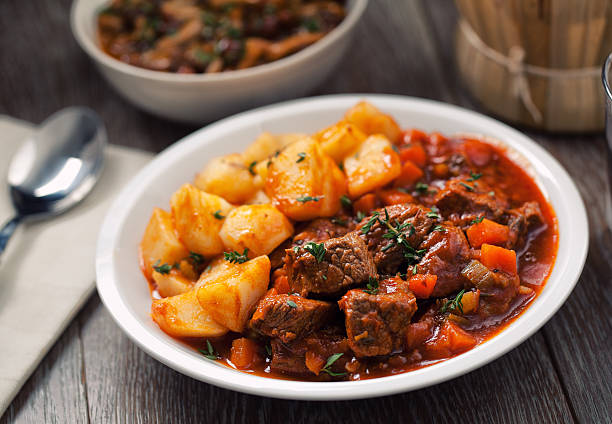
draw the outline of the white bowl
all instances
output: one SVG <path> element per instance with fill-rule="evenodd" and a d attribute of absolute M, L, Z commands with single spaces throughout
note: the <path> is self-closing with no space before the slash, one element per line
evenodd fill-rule
<path fill-rule="evenodd" d="M 451 379 L 486 364 L 515 347 L 535 332 L 558 310 L 572 290 L 580 274 L 586 258 L 588 242 L 588 226 L 583 202 L 571 178 L 553 157 L 525 135 L 491 118 L 453 106 L 426 100 L 396 96 L 340 95 L 292 101 L 244 113 L 204 128 L 183 139 L 161 153 L 124 188 L 109 211 L 100 233 L 97 254 L 97 285 L 101 298 L 113 317 L 126 334 L 150 355 L 178 371 L 197 379 L 222 387 L 248 393 L 281 398 L 316 400 L 349 399 L 379 396 L 416 389 Z M 235 151 L 241 151 L 263 130 L 274 133 L 301 132 L 309 133 L 336 122 L 350 106 L 364 98 L 396 118 L 403 128 L 414 127 L 429 131 L 437 130 L 445 134 L 475 133 L 496 138 L 527 163 L 541 189 L 556 211 L 559 228 L 559 245 L 557 258 L 550 276 L 543 290 L 522 315 L 496 336 L 471 350 L 456 357 L 428 367 L 397 375 L 370 380 L 342 382 L 305 382 L 280 380 L 247 374 L 208 360 L 188 346 L 162 332 L 149 316 L 151 300 L 147 282 L 139 270 L 137 248 L 152 210 L 156 206 L 168 209 L 171 194 L 184 183 L 192 180 L 195 174 L 209 159 Z"/>
<path fill-rule="evenodd" d="M 319 41 L 296 53 L 277 61 L 242 70 L 224 72 L 216 74 L 181 74 L 153 71 L 126 64 L 103 52 L 98 43 L 96 33 L 96 13 L 109 0 L 73 0 L 71 12 L 71 25 L 74 36 L 81 47 L 94 61 L 103 75 L 118 92 L 133 104 L 153 114 L 173 120 L 201 124 L 250 108 L 305 95 L 325 78 L 337 64 L 348 47 L 354 29 L 367 6 L 368 0 L 348 0 L 347 5 L 348 13 L 340 25 Z"/>

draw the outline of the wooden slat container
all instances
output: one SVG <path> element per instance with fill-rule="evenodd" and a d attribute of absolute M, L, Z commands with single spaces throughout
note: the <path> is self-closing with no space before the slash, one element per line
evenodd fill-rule
<path fill-rule="evenodd" d="M 601 89 L 600 70 L 606 56 L 612 49 L 612 0 L 455 0 L 462 15 L 457 29 L 456 40 L 458 69 L 470 91 L 489 111 L 501 117 L 521 124 L 557 132 L 582 132 L 601 131 L 604 126 L 604 97 Z"/>

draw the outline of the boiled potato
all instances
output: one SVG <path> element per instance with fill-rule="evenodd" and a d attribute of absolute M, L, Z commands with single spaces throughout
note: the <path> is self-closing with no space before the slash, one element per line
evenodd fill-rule
<path fill-rule="evenodd" d="M 269 204 L 272 202 L 271 201 L 268 196 L 267 196 L 263 190 L 258 190 L 252 197 L 244 203 L 248 205 L 253 204 Z"/>
<path fill-rule="evenodd" d="M 182 294 L 153 301 L 152 306 L 152 318 L 159 326 L 163 331 L 172 336 L 181 337 L 216 337 L 221 336 L 227 333 L 228 329 L 217 322 L 213 319 L 211 314 L 202 307 L 198 300 L 195 289 Z"/>
<path fill-rule="evenodd" d="M 401 165 L 399 156 L 393 149 L 391 144 L 387 138 L 382 135 L 374 135 L 367 138 L 355 152 L 345 158 L 344 162 L 344 170 L 346 174 L 348 182 L 348 190 L 351 197 L 356 198 L 364 194 L 386 185 L 400 175 L 401 171 Z"/>
<path fill-rule="evenodd" d="M 151 278 L 153 270 L 152 267 L 158 260 L 161 264 L 166 263 L 171 265 L 188 256 L 189 252 L 176 236 L 171 214 L 159 208 L 155 208 L 147 226 L 139 247 L 142 267 L 147 278 Z"/>
<path fill-rule="evenodd" d="M 242 153 L 243 163 L 247 166 L 254 162 L 259 163 L 274 155 L 283 149 L 288 145 L 305 137 L 305 134 L 294 133 L 275 135 L 273 135 L 267 132 L 264 132 Z"/>
<path fill-rule="evenodd" d="M 313 219 L 319 217 L 327 217 L 335 215 L 340 207 L 340 198 L 346 191 L 346 182 L 343 174 L 331 158 L 323 153 L 319 144 L 313 139 L 308 137 L 294 143 L 285 148 L 271 163 L 265 185 L 265 192 L 272 201 L 273 205 L 289 218 L 300 221 Z"/>
<path fill-rule="evenodd" d="M 173 269 L 167 273 L 161 273 L 154 270 L 152 276 L 156 284 L 159 294 L 163 297 L 169 297 L 188 292 L 190 290 L 194 287 L 194 282 L 183 276 L 180 271 Z"/>
<path fill-rule="evenodd" d="M 233 268 L 233 264 L 226 260 L 225 260 L 223 255 L 222 255 L 211 260 L 206 268 L 201 274 L 195 284 L 195 287 L 198 288 L 209 283 L 209 282 L 216 281 L 220 276 L 227 275 Z"/>
<path fill-rule="evenodd" d="M 222 198 L 218 196 L 204 192 L 189 184 L 185 184 L 172 196 L 171 201 L 172 212 L 176 229 L 179 235 L 180 239 L 189 250 L 205 256 L 213 256 L 223 252 L 223 243 L 218 234 L 224 219 L 234 207 Z"/>
<path fill-rule="evenodd" d="M 339 163 L 350 153 L 358 148 L 359 145 L 368 137 L 360 130 L 355 125 L 342 121 L 334 125 L 319 132 L 315 137 L 321 145 L 323 152 Z"/>
<path fill-rule="evenodd" d="M 246 324 L 252 307 L 263 295 L 268 287 L 271 264 L 267 256 L 260 256 L 240 264 L 234 263 L 229 265 L 225 272 L 219 272 L 214 280 L 209 280 L 197 290 L 197 298 L 202 308 L 210 312 L 216 322 L 233 331 L 241 332 Z"/>
<path fill-rule="evenodd" d="M 254 179 L 254 175 L 243 162 L 242 154 L 231 154 L 225 156 L 213 159 L 208 164 L 196 177 L 194 184 L 197 188 L 206 192 L 220 196 L 232 203 L 242 203 L 251 196 L 258 188 Z"/>
<path fill-rule="evenodd" d="M 246 247 L 250 255 L 257 256 L 269 254 L 286 239 L 293 234 L 293 225 L 280 211 L 270 204 L 262 204 L 260 205 L 246 205 L 238 207 L 230 212 L 225 220 L 220 232 L 220 236 L 227 248 L 234 251 L 243 252 Z"/>
<path fill-rule="evenodd" d="M 382 134 L 386 136 L 392 143 L 399 143 L 401 136 L 401 129 L 392 117 L 383 113 L 370 103 L 363 101 L 348 110 L 345 116 L 346 121 L 356 126 L 367 135 Z"/>

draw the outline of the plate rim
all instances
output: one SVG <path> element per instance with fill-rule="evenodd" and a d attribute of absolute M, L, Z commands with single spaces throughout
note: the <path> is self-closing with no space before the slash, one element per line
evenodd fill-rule
<path fill-rule="evenodd" d="M 96 255 L 96 285 L 102 301 L 116 323 L 129 338 L 148 354 L 173 369 L 198 380 L 224 388 L 254 395 L 297 400 L 342 400 L 378 397 L 415 390 L 455 378 L 488 364 L 519 345 L 541 328 L 560 308 L 574 288 L 582 272 L 588 251 L 589 235 L 586 209 L 576 185 L 562 165 L 549 153 L 528 136 L 495 119 L 467 109 L 433 100 L 397 95 L 365 94 L 342 94 L 304 98 L 273 104 L 234 115 L 202 128 L 184 137 L 157 155 L 126 184 L 111 205 L 101 226 Z M 573 247 L 576 251 L 571 262 L 561 263 L 556 259 L 551 274 L 559 267 L 563 267 L 565 283 L 552 299 L 550 295 L 541 300 L 543 292 L 536 299 L 542 305 L 533 304 L 497 335 L 467 352 L 427 367 L 391 376 L 359 381 L 335 382 L 309 382 L 268 378 L 237 371 L 226 366 L 198 358 L 192 353 L 181 352 L 167 339 L 152 334 L 130 311 L 117 289 L 113 265 L 113 253 L 114 243 L 128 214 L 132 190 L 143 185 L 155 175 L 156 166 L 186 153 L 190 149 L 195 149 L 203 144 L 214 143 L 214 135 L 233 124 L 251 120 L 296 108 L 313 109 L 318 106 L 339 103 L 355 103 L 362 99 L 376 104 L 403 103 L 409 106 L 438 111 L 433 115 L 455 115 L 456 119 L 467 119 L 491 128 L 502 143 L 526 156 L 530 164 L 537 162 L 551 174 L 552 180 L 563 187 L 562 198 L 565 207 L 573 206 L 572 228 L 562 229 L 572 236 L 579 236 Z M 539 312 L 543 314 L 536 321 L 526 319 Z M 559 222 L 559 250 L 562 242 L 561 226 Z M 536 173 L 540 177 L 542 169 L 536 169 Z M 529 150 L 527 155 L 520 150 Z M 524 332 L 518 334 L 517 327 Z"/>

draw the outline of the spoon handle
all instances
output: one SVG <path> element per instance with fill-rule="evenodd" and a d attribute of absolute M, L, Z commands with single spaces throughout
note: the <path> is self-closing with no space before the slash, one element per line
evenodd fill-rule
<path fill-rule="evenodd" d="M 7 222 L 5 224 L 0 231 L 0 255 L 4 251 L 8 242 L 21 220 L 21 216 L 15 216 Z"/>

